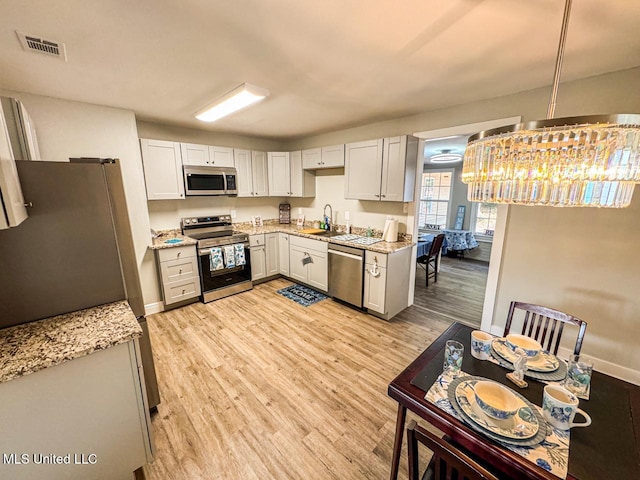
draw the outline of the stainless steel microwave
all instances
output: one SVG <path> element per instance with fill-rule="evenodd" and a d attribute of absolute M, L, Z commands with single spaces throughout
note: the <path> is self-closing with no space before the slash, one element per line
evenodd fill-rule
<path fill-rule="evenodd" d="M 237 172 L 235 168 L 229 167 L 197 166 L 185 165 L 183 168 L 184 173 L 185 195 L 190 196 L 237 195 Z"/>

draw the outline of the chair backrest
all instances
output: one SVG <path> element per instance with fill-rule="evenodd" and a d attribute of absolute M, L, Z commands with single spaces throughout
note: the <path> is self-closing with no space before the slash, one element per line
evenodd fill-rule
<path fill-rule="evenodd" d="M 418 450 L 418 441 L 424 445 L 434 453 L 431 464 L 433 468 L 433 480 L 450 480 L 454 478 L 461 480 L 465 479 L 472 480 L 498 480 L 498 478 L 460 450 L 443 439 L 419 426 L 412 420 L 407 428 L 407 434 L 409 465 L 409 480 L 419 480 Z"/>
<path fill-rule="evenodd" d="M 434 239 L 431 246 L 429 253 L 429 258 L 436 256 L 437 256 L 442 247 L 442 246 L 445 236 L 444 234 L 438 234 Z"/>
<path fill-rule="evenodd" d="M 579 327 L 579 329 L 574 350 L 574 354 L 578 355 L 581 349 L 583 340 L 587 325 L 587 322 L 565 313 L 543 306 L 513 301 L 511 302 L 503 335 L 507 335 L 510 331 L 514 315 L 518 311 L 524 311 L 524 319 L 521 333 L 534 339 L 540 342 L 544 349 L 556 355 L 558 351 L 565 322 Z"/>

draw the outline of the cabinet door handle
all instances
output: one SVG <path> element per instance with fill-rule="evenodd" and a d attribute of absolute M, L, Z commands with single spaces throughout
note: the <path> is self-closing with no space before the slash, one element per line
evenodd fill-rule
<path fill-rule="evenodd" d="M 179 257 L 180 257 L 180 256 L 182 252 L 177 252 L 176 256 Z"/>
<path fill-rule="evenodd" d="M 182 274 L 182 269 L 179 269 L 179 274 Z"/>
<path fill-rule="evenodd" d="M 376 194 L 374 194 L 376 198 L 377 196 L 379 199 L 380 195 Z"/>
<path fill-rule="evenodd" d="M 381 195 L 382 198 L 386 198 L 386 195 Z"/>

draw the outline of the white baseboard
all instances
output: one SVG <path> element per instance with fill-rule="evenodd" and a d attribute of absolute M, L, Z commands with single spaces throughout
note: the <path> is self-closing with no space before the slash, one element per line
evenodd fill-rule
<path fill-rule="evenodd" d="M 581 357 L 585 357 L 593 362 L 595 370 L 619 379 L 636 385 L 640 385 L 640 372 L 590 355 L 586 354 L 581 354 Z M 490 329 L 490 333 L 497 336 L 502 336 L 505 327 L 492 325 Z M 573 352 L 569 349 L 560 347 L 558 356 L 567 360 Z"/>
<path fill-rule="evenodd" d="M 145 315 L 150 315 L 155 313 L 159 313 L 164 311 L 164 303 L 162 302 L 154 302 L 156 303 L 146 304 L 145 307 Z"/>

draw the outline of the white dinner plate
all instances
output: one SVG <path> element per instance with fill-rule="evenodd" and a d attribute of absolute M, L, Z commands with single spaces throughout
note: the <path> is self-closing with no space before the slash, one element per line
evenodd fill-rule
<path fill-rule="evenodd" d="M 546 351 L 541 351 L 534 357 L 527 359 L 527 369 L 530 370 L 540 372 L 552 372 L 558 369 L 560 362 L 556 356 Z M 514 363 L 517 359 L 516 354 L 507 346 L 505 338 L 497 338 L 492 341 L 492 346 L 495 352 L 510 363 Z"/>
<path fill-rule="evenodd" d="M 539 428 L 539 423 L 535 414 L 527 404 L 524 398 L 515 392 L 513 392 L 519 403 L 518 411 L 513 417 L 503 420 L 498 420 L 490 417 L 484 413 L 477 403 L 473 388 L 479 380 L 471 378 L 460 382 L 455 389 L 455 398 L 458 404 L 463 411 L 471 420 L 485 429 L 497 435 L 511 439 L 527 439 L 536 435 Z"/>

